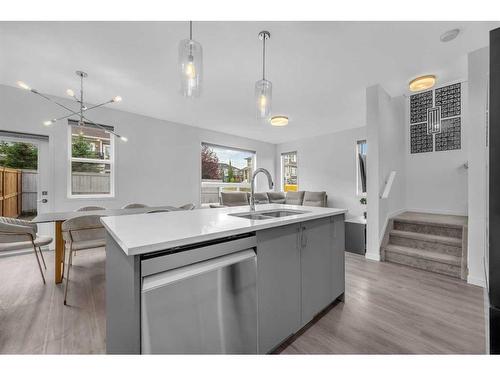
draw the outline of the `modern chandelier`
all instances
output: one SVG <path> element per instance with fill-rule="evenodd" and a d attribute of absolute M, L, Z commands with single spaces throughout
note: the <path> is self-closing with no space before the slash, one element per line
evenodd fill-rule
<path fill-rule="evenodd" d="M 192 38 L 192 20 L 189 23 L 189 39 L 182 40 L 179 44 L 179 66 L 180 70 L 181 92 L 185 97 L 198 97 L 201 92 L 202 64 L 202 48 L 201 44 Z"/>
<path fill-rule="evenodd" d="M 263 41 L 263 47 L 262 74 L 262 79 L 256 82 L 255 87 L 256 104 L 257 114 L 257 119 L 267 119 L 270 115 L 271 111 L 272 89 L 272 83 L 265 78 L 265 60 L 266 44 L 266 40 L 270 39 L 271 34 L 267 31 L 261 31 L 258 35 L 259 39 Z"/>
<path fill-rule="evenodd" d="M 107 104 L 121 102 L 123 97 L 119 96 L 116 96 L 111 99 L 100 104 L 87 107 L 84 102 L 84 93 L 83 80 L 89 75 L 82 71 L 76 71 L 76 75 L 80 77 L 80 96 L 78 97 L 72 89 L 67 89 L 66 94 L 74 99 L 79 105 L 79 110 L 74 110 L 63 104 L 59 103 L 59 102 L 31 87 L 22 81 L 18 81 L 17 84 L 20 88 L 27 90 L 45 99 L 70 112 L 70 113 L 64 116 L 42 122 L 45 126 L 49 126 L 63 119 L 69 119 L 74 116 L 78 116 L 78 124 L 81 126 L 86 126 L 90 124 L 99 128 L 111 134 L 125 142 L 129 139 L 118 134 L 113 131 L 98 124 L 86 117 L 86 113 L 91 110 L 97 108 L 107 105 Z"/>

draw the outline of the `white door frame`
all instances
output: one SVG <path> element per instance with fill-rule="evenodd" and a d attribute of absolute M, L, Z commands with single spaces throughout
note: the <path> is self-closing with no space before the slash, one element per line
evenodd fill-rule
<path fill-rule="evenodd" d="M 38 158 L 37 163 L 38 163 L 37 170 L 38 174 L 37 179 L 37 212 L 40 213 L 53 211 L 54 203 L 54 196 L 52 188 L 53 172 L 52 153 L 50 149 L 50 138 L 46 140 L 33 138 L 30 138 L 28 134 L 21 136 L 6 136 L 0 135 L 0 140 L 9 142 L 28 143 L 36 145 Z M 53 236 L 53 225 L 49 224 L 39 224 L 39 230 L 40 234 Z M 42 191 L 48 191 L 48 196 L 42 196 Z M 48 200 L 47 204 L 40 203 L 43 198 Z"/>

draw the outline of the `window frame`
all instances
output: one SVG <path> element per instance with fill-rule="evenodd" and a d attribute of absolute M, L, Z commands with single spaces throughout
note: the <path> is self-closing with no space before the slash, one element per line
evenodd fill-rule
<path fill-rule="evenodd" d="M 219 148 L 251 153 L 253 154 L 252 173 L 257 169 L 257 151 L 235 147 L 227 146 L 209 142 L 203 141 L 200 143 L 199 156 L 199 179 L 200 183 L 199 186 L 200 192 L 199 196 L 200 198 L 200 202 L 202 201 L 203 187 L 213 187 L 228 188 L 235 187 L 239 192 L 241 188 L 251 189 L 251 181 L 247 182 L 222 182 L 214 180 L 203 180 L 202 175 L 202 171 L 201 152 L 204 145 Z M 202 203 L 202 205 L 208 206 L 211 203 Z"/>
<path fill-rule="evenodd" d="M 299 191 L 299 175 L 298 170 L 299 172 L 298 163 L 299 158 L 298 153 L 298 151 L 289 151 L 285 152 L 280 153 L 280 191 L 284 193 L 284 184 L 285 186 L 284 179 L 284 156 L 287 155 L 291 154 L 295 154 L 296 158 L 296 167 L 297 187 L 297 191 Z"/>
<path fill-rule="evenodd" d="M 359 150 L 360 144 L 365 143 L 365 144 L 367 148 L 367 143 L 366 139 L 360 139 L 362 140 L 357 140 L 355 146 L 355 162 L 356 166 L 355 170 L 356 176 L 356 197 L 361 198 L 365 197 L 366 199 L 367 193 L 368 192 L 362 192 L 362 186 L 360 170 L 359 155 Z M 366 170 L 366 164 L 365 166 L 365 172 Z"/>
<path fill-rule="evenodd" d="M 72 125 L 78 125 L 77 121 L 68 120 L 67 138 L 68 142 L 67 153 L 67 199 L 100 199 L 115 198 L 115 177 L 116 173 L 115 162 L 115 138 L 110 132 L 110 159 L 76 158 L 72 157 Z M 106 164 L 110 166 L 110 192 L 107 194 L 73 194 L 72 185 L 72 162 L 81 162 L 97 164 Z M 107 126 L 102 127 L 113 129 L 113 127 Z"/>

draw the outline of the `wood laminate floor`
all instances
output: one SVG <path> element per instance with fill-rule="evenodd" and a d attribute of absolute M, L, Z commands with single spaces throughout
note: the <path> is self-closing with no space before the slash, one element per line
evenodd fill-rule
<path fill-rule="evenodd" d="M 346 353 L 361 354 L 374 353 L 385 354 L 408 353 L 485 353 L 483 290 L 459 280 L 394 264 L 370 261 L 361 256 L 346 253 L 346 302 L 338 304 L 316 323 L 283 350 L 281 354 L 335 354 Z M 103 248 L 90 251 L 81 251 L 74 259 L 75 266 L 68 296 L 69 307 L 63 305 L 64 286 L 53 284 L 53 252 L 46 253 L 47 273 L 47 284 L 43 286 L 33 254 L 0 258 L 0 353 L 105 353 L 105 305 L 104 274 L 105 254 Z"/>

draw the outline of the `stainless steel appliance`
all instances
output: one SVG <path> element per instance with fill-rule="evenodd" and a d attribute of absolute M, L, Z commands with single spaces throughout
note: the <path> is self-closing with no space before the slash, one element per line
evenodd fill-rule
<path fill-rule="evenodd" d="M 254 249 L 247 249 L 192 264 L 162 271 L 161 266 L 170 255 L 164 255 L 151 260 L 156 273 L 143 277 L 141 296 L 141 352 L 145 354 L 214 354 L 218 353 L 251 354 L 257 353 L 257 326 L 256 257 Z M 214 246 L 227 248 L 231 241 L 209 247 L 214 252 Z"/>

